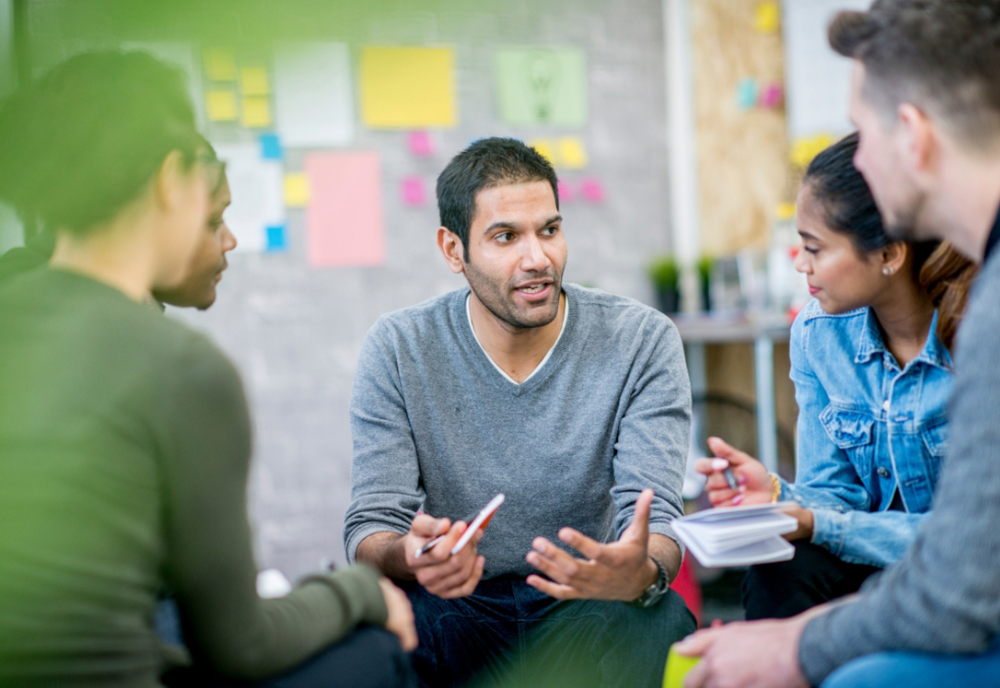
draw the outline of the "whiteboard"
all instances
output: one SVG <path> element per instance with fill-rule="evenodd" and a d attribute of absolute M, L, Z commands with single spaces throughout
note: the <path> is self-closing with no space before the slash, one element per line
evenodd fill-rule
<path fill-rule="evenodd" d="M 867 10 L 871 0 L 783 0 L 783 34 L 785 49 L 786 97 L 789 137 L 793 141 L 828 134 L 838 138 L 853 130 L 848 115 L 851 61 L 835 53 L 829 46 L 827 39 L 827 26 L 837 12 L 844 10 Z"/>

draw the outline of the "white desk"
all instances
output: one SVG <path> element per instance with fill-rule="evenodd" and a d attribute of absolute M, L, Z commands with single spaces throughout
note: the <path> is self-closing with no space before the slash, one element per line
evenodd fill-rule
<path fill-rule="evenodd" d="M 788 341 L 790 325 L 785 314 L 766 313 L 753 315 L 740 313 L 731 315 L 701 314 L 679 314 L 671 316 L 685 345 L 687 362 L 693 394 L 703 394 L 706 390 L 705 344 L 753 342 L 755 367 L 754 371 L 757 411 L 758 457 L 771 473 L 778 473 L 778 449 L 773 356 L 775 342 Z"/>

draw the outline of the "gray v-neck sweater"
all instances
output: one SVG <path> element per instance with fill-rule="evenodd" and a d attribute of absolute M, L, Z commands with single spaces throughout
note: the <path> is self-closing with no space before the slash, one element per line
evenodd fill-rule
<path fill-rule="evenodd" d="M 377 532 L 405 533 L 419 508 L 432 515 L 468 519 L 499 491 L 508 497 L 490 525 L 478 549 L 486 558 L 485 578 L 533 571 L 524 559 L 536 535 L 556 541 L 559 528 L 567 525 L 604 542 L 618 538 L 631 520 L 635 500 L 643 487 L 655 489 L 650 531 L 673 537 L 669 522 L 682 513 L 681 489 L 690 433 L 690 388 L 679 335 L 668 317 L 634 300 L 565 284 L 569 309 L 563 333 L 544 366 L 522 384 L 514 384 L 497 370 L 475 338 L 465 311 L 467 287 L 381 318 L 370 330 L 362 349 L 351 404 L 351 423 L 354 445 L 351 504 L 347 513 L 344 535 L 348 558 L 353 561 L 359 542 Z"/>

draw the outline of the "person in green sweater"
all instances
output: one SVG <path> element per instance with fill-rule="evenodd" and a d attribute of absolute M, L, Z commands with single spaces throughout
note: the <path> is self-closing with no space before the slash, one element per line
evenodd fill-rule
<path fill-rule="evenodd" d="M 145 54 L 107 51 L 74 56 L 0 105 L 0 199 L 55 231 L 56 241 L 49 268 L 27 271 L 0 283 L 0 621 L 0 686 L 158 686 L 169 658 L 152 626 L 157 591 L 166 585 L 176 596 L 185 638 L 203 684 L 260 683 L 277 686 L 404 686 L 411 682 L 406 654 L 415 644 L 412 612 L 404 594 L 370 567 L 358 566 L 308 577 L 285 598 L 260 600 L 245 505 L 251 447 L 249 415 L 240 379 L 232 364 L 205 338 L 149 307 L 154 291 L 174 288 L 184 280 L 209 211 L 209 192 L 222 170 L 201 144 L 181 75 Z"/>

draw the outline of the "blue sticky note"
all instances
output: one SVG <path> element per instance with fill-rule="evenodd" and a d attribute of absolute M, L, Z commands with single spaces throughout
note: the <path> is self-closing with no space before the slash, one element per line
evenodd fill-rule
<path fill-rule="evenodd" d="M 759 88 L 756 80 L 752 78 L 744 78 L 739 83 L 737 87 L 737 103 L 741 110 L 748 110 L 754 108 L 757 104 L 759 92 Z"/>
<path fill-rule="evenodd" d="M 277 159 L 279 160 L 283 158 L 283 151 L 279 137 L 275 134 L 261 134 L 259 137 L 261 148 L 261 155 L 263 159 Z"/>
<path fill-rule="evenodd" d="M 281 252 L 286 251 L 288 247 L 285 226 L 270 226 L 266 228 L 266 250 L 269 252 Z"/>

